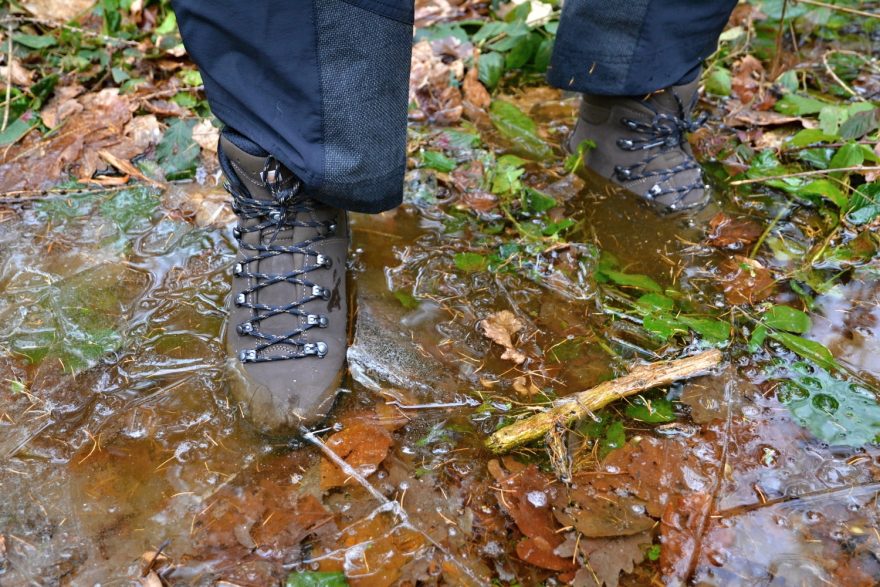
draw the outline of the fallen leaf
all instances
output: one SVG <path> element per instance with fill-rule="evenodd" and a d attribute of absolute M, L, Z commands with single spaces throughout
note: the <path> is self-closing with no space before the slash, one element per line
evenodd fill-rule
<path fill-rule="evenodd" d="M 82 108 L 67 117 L 55 133 L 42 138 L 37 132 L 30 133 L 23 140 L 9 148 L 0 167 L 0 192 L 46 188 L 61 180 L 67 173 L 79 178 L 91 178 L 102 163 L 98 152 L 105 149 L 120 159 L 129 159 L 140 153 L 131 140 L 122 133 L 131 118 L 131 105 L 129 97 L 120 95 L 117 88 L 109 88 L 76 98 Z"/>
<path fill-rule="evenodd" d="M 24 0 L 21 4 L 26 10 L 38 18 L 58 22 L 63 22 L 71 20 L 84 13 L 93 6 L 95 0 Z"/>
<path fill-rule="evenodd" d="M 479 326 L 482 330 L 485 336 L 506 349 L 500 358 L 511 360 L 518 364 L 523 363 L 526 359 L 526 355 L 514 348 L 512 337 L 524 327 L 523 323 L 509 310 L 503 310 L 492 314 L 485 319 L 479 322 Z"/>
<path fill-rule="evenodd" d="M 192 139 L 203 149 L 209 152 L 215 153 L 217 151 L 219 138 L 219 129 L 212 124 L 210 120 L 204 119 L 194 126 L 192 130 Z"/>
<path fill-rule="evenodd" d="M 583 568 L 579 570 L 572 584 L 579 587 L 617 587 L 619 583 L 620 573 L 632 573 L 636 566 L 644 560 L 646 547 L 652 543 L 652 536 L 650 531 L 623 537 L 599 539 L 582 539 L 579 544 L 580 549 L 589 564 L 589 568 Z"/>
<path fill-rule="evenodd" d="M 158 575 L 155 572 L 151 571 L 146 576 L 139 579 L 138 583 L 140 587 L 164 587 L 162 582 Z"/>
<path fill-rule="evenodd" d="M 765 79 L 765 71 L 763 66 L 759 60 L 751 55 L 746 55 L 745 57 L 734 64 L 732 72 L 732 81 L 731 85 L 733 94 L 740 99 L 743 104 L 748 104 L 752 102 L 760 90 L 761 86 Z"/>
<path fill-rule="evenodd" d="M 686 495 L 681 495 L 670 501 L 663 515 L 661 530 L 663 546 L 661 550 L 660 565 L 666 584 L 678 584 L 685 580 L 691 566 L 691 561 L 703 525 L 710 512 L 712 501 L 711 493 L 697 492 Z"/>
<path fill-rule="evenodd" d="M 144 151 L 150 147 L 159 143 L 163 135 L 163 127 L 154 114 L 135 116 L 125 127 L 125 135 L 129 137 L 137 148 Z"/>
<path fill-rule="evenodd" d="M 762 265 L 759 261 L 738 255 L 727 259 L 721 264 L 721 281 L 724 294 L 728 303 L 737 305 L 744 304 L 753 304 L 767 299 L 774 293 L 776 283 L 770 271 Z"/>
<path fill-rule="evenodd" d="M 332 435 L 326 442 L 327 447 L 348 463 L 353 468 L 363 476 L 367 477 L 376 471 L 381 463 L 385 459 L 392 444 L 392 438 L 387 430 L 374 422 L 366 421 L 353 421 L 339 432 Z M 345 485 L 350 485 L 358 483 L 325 456 L 320 463 L 321 490 L 326 490 Z"/>
<path fill-rule="evenodd" d="M 734 218 L 723 212 L 718 212 L 710 221 L 709 225 L 710 231 L 706 243 L 720 249 L 741 250 L 746 246 L 756 242 L 762 233 L 762 228 L 758 223 L 752 220 L 743 218 Z"/>
<path fill-rule="evenodd" d="M 464 77 L 463 86 L 464 99 L 476 107 L 484 110 L 488 108 L 491 102 L 491 97 L 488 91 L 478 78 L 478 70 L 475 63 Z"/>
<path fill-rule="evenodd" d="M 464 68 L 461 60 L 455 60 L 447 64 L 440 55 L 436 54 L 430 42 L 423 40 L 413 45 L 410 75 L 410 102 L 415 102 L 419 107 L 418 111 L 410 113 L 410 117 L 417 120 L 428 120 L 441 125 L 453 124 L 461 119 L 463 111 L 461 90 L 451 84 L 452 80 L 461 81 L 464 75 Z"/>
<path fill-rule="evenodd" d="M 11 74 L 11 81 L 13 86 L 29 86 L 33 80 L 34 72 L 23 67 L 19 61 L 14 56 L 11 62 L 11 72 L 9 64 L 0 66 L 0 80 L 5 88 L 6 81 Z"/>
<path fill-rule="evenodd" d="M 655 521 L 646 515 L 644 502 L 635 498 L 608 493 L 599 493 L 585 485 L 578 485 L 560 491 L 554 503 L 554 515 L 563 527 L 573 527 L 584 536 L 591 538 L 625 536 L 641 533 L 655 526 Z"/>

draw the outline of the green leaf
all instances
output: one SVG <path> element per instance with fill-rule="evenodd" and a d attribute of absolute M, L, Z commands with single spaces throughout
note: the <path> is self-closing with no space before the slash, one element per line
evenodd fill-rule
<path fill-rule="evenodd" d="M 625 444 L 626 440 L 625 428 L 622 422 L 618 420 L 610 424 L 606 430 L 604 438 L 600 442 L 601 446 L 600 455 L 601 459 L 608 454 L 607 453 L 614 449 L 620 448 Z"/>
<path fill-rule="evenodd" d="M 837 363 L 833 355 L 828 348 L 820 343 L 786 332 L 773 332 L 768 335 L 793 352 L 806 359 L 813 361 L 818 365 L 828 369 L 833 369 L 837 367 Z"/>
<path fill-rule="evenodd" d="M 459 269 L 468 272 L 473 272 L 485 270 L 488 265 L 488 259 L 483 255 L 477 253 L 467 252 L 456 254 L 453 259 L 455 266 Z"/>
<path fill-rule="evenodd" d="M 162 22 L 153 32 L 158 36 L 164 36 L 173 34 L 178 31 L 176 15 L 173 11 L 169 10 Z"/>
<path fill-rule="evenodd" d="M 872 132 L 880 127 L 880 108 L 873 108 L 872 110 L 857 112 L 847 119 L 841 126 L 839 131 L 840 137 L 844 140 L 857 140 Z"/>
<path fill-rule="evenodd" d="M 572 218 L 565 218 L 559 221 L 546 223 L 541 232 L 544 236 L 551 237 L 557 236 L 575 225 L 576 223 Z"/>
<path fill-rule="evenodd" d="M 39 35 L 17 34 L 13 36 L 13 41 L 28 48 L 37 50 L 55 46 L 59 43 L 54 36 L 48 35 Z"/>
<path fill-rule="evenodd" d="M 641 296 L 636 302 L 638 308 L 644 313 L 667 312 L 673 311 L 675 305 L 674 300 L 660 293 L 648 293 Z"/>
<path fill-rule="evenodd" d="M 817 99 L 796 94 L 786 94 L 783 98 L 776 102 L 775 106 L 775 110 L 783 114 L 791 116 L 801 116 L 813 114 L 817 114 L 824 108 L 829 105 L 828 103 Z"/>
<path fill-rule="evenodd" d="M 842 210 L 848 209 L 849 199 L 839 188 L 837 184 L 825 179 L 821 179 L 812 181 L 794 190 L 796 194 L 801 196 L 816 195 L 827 199 L 833 203 Z"/>
<path fill-rule="evenodd" d="M 678 319 L 684 324 L 696 332 L 708 342 L 713 343 L 721 343 L 729 340 L 730 334 L 730 324 L 719 320 L 704 318 L 696 318 L 681 316 Z"/>
<path fill-rule="evenodd" d="M 0 134 L 0 147 L 12 144 L 19 140 L 33 128 L 39 119 L 33 112 L 29 111 L 8 125 L 6 129 Z"/>
<path fill-rule="evenodd" d="M 657 544 L 652 544 L 647 550 L 645 555 L 647 559 L 651 561 L 656 561 L 660 559 L 661 553 L 661 545 Z"/>
<path fill-rule="evenodd" d="M 709 74 L 705 79 L 705 88 L 708 93 L 723 96 L 730 96 L 732 89 L 732 80 L 730 72 L 727 68 L 719 66 L 713 68 Z"/>
<path fill-rule="evenodd" d="M 192 140 L 192 130 L 196 123 L 195 120 L 178 120 L 171 123 L 160 142 L 155 149 L 158 162 L 164 171 L 167 179 L 171 180 L 191 177 L 195 171 L 200 153 L 200 146 Z"/>
<path fill-rule="evenodd" d="M 501 195 L 504 194 L 517 193 L 522 189 L 522 185 L 519 179 L 526 171 L 521 167 L 526 161 L 514 155 L 506 154 L 499 158 L 493 173 L 491 189 L 492 193 Z"/>
<path fill-rule="evenodd" d="M 625 409 L 626 415 L 631 418 L 640 421 L 648 423 L 667 423 L 675 420 L 676 416 L 672 402 L 662 398 L 649 401 L 642 396 L 637 396 Z"/>
<path fill-rule="evenodd" d="M 423 167 L 434 169 L 441 172 L 448 173 L 454 170 L 457 166 L 456 161 L 444 155 L 443 153 L 435 151 L 422 151 L 422 163 Z"/>
<path fill-rule="evenodd" d="M 862 164 L 865 159 L 863 150 L 860 145 L 851 143 L 840 147 L 832 158 L 829 164 L 829 168 L 836 169 L 858 166 Z"/>
<path fill-rule="evenodd" d="M 525 156 L 541 160 L 547 159 L 552 155 L 552 151 L 547 143 L 537 135 L 537 126 L 535 122 L 511 103 L 505 101 L 497 100 L 490 105 L 490 119 L 497 130 L 514 145 L 514 149 Z"/>
<path fill-rule="evenodd" d="M 880 433 L 880 409 L 874 394 L 860 386 L 836 378 L 826 371 L 803 363 L 795 363 L 778 374 L 777 396 L 789 409 L 797 422 L 808 429 L 818 438 L 834 445 L 860 446 L 878 441 Z"/>
<path fill-rule="evenodd" d="M 478 79 L 490 90 L 494 89 L 499 82 L 504 69 L 504 58 L 502 54 L 495 52 L 488 52 L 480 55 L 478 63 Z"/>
<path fill-rule="evenodd" d="M 609 281 L 618 285 L 656 293 L 662 293 L 663 289 L 654 280 L 647 276 L 642 274 L 631 274 L 613 270 L 603 270 L 598 273 Z"/>
<path fill-rule="evenodd" d="M 336 572 L 302 571 L 289 574 L 286 583 L 286 587 L 348 587 L 348 583 L 343 572 Z"/>
<path fill-rule="evenodd" d="M 803 129 L 797 133 L 786 142 L 793 147 L 802 147 L 824 142 L 832 142 L 840 138 L 836 135 L 830 135 L 825 133 L 818 129 Z"/>
<path fill-rule="evenodd" d="M 557 203 L 555 199 L 537 190 L 527 187 L 524 191 L 524 201 L 526 210 L 533 214 L 540 214 L 555 207 Z"/>
<path fill-rule="evenodd" d="M 773 305 L 764 315 L 762 320 L 765 325 L 770 328 L 799 334 L 803 334 L 810 331 L 812 324 L 810 316 L 800 310 L 788 306 L 780 305 Z"/>
<path fill-rule="evenodd" d="M 643 327 L 650 333 L 655 335 L 663 340 L 667 340 L 678 334 L 685 334 L 689 331 L 684 324 L 668 314 L 658 314 L 646 316 L 643 321 Z"/>
<path fill-rule="evenodd" d="M 867 224 L 871 222 L 880 215 L 880 181 L 875 183 L 867 184 L 861 186 L 854 191 L 851 201 L 850 210 L 846 217 L 849 222 L 857 226 Z"/>
<path fill-rule="evenodd" d="M 768 334 L 768 328 L 762 324 L 759 324 L 752 333 L 748 343 L 749 352 L 755 353 L 763 344 Z"/>

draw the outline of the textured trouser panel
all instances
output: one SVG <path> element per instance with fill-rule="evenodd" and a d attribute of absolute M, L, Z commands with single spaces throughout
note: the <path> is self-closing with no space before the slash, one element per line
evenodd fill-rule
<path fill-rule="evenodd" d="M 411 43 L 412 2 L 408 0 L 298 0 L 247 2 L 236 0 L 173 0 L 173 4 L 188 52 L 201 70 L 211 108 L 217 117 L 270 152 L 303 180 L 310 194 L 325 203 L 356 211 L 374 212 L 392 208 L 401 202 L 405 157 L 407 89 Z"/>
<path fill-rule="evenodd" d="M 609 95 L 636 95 L 649 93 L 684 81 L 716 49 L 718 38 L 738 0 L 626 0 L 622 2 L 611 2 L 607 0 L 565 0 L 548 79 L 556 87 L 590 94 Z"/>

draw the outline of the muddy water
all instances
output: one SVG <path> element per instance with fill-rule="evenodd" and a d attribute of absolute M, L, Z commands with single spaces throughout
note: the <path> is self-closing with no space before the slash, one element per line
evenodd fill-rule
<path fill-rule="evenodd" d="M 150 566 L 173 585 L 269 585 L 295 570 L 343 570 L 353 585 L 537 583 L 557 575 L 520 561 L 515 549 L 521 535 L 504 511 L 504 495 L 480 442 L 511 412 L 536 401 L 512 388 L 514 378 L 561 397 L 618 373 L 629 358 L 663 355 L 664 349 L 601 314 L 590 280 L 554 287 L 514 275 L 457 271 L 452 258 L 474 235 L 447 231 L 440 208 L 405 206 L 379 216 L 354 216 L 352 271 L 357 303 L 348 380 L 333 421 L 351 424 L 368 413 L 392 430 L 390 454 L 370 479 L 374 493 L 354 483 L 323 492 L 320 451 L 309 443 L 263 438 L 253 431 L 226 393 L 221 340 L 233 243 L 228 226 L 201 226 L 175 204 L 181 198 L 134 190 L 57 197 L 3 211 L 0 238 L 0 585 L 130 585 Z M 634 495 L 650 501 L 653 541 L 663 546 L 660 562 L 643 562 L 622 584 L 687 581 L 708 585 L 872 585 L 880 575 L 880 535 L 877 528 L 880 463 L 877 450 L 828 446 L 797 425 L 777 398 L 761 357 L 741 357 L 717 374 L 662 392 L 679 406 L 673 428 L 627 421 L 628 447 L 591 466 L 619 496 Z M 570 212 L 585 221 L 579 238 L 615 254 L 628 271 L 644 273 L 669 286 L 709 290 L 714 252 L 700 246 L 700 223 L 660 219 L 639 205 L 590 186 L 570 195 Z M 877 376 L 877 286 L 853 284 L 850 290 L 819 300 L 815 334 L 854 370 Z M 498 309 L 512 309 L 527 322 L 522 346 L 531 356 L 564 343 L 574 349 L 521 375 L 476 329 L 477 322 Z M 651 501 L 644 484 L 658 484 L 664 494 Z M 519 460 L 541 462 L 540 450 L 519 454 Z M 638 480 L 649 469 L 657 478 Z"/>

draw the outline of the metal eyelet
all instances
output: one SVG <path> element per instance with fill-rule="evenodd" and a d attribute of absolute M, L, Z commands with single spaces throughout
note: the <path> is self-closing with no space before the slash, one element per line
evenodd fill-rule
<path fill-rule="evenodd" d="M 236 226 L 237 227 L 234 227 L 232 232 L 235 239 L 240 240 L 242 235 L 242 231 L 241 231 L 240 227 Z"/>
<path fill-rule="evenodd" d="M 322 358 L 327 355 L 328 349 L 328 345 L 323 342 L 318 342 L 316 343 L 306 343 L 303 348 L 303 354 L 309 356 L 316 356 Z"/>
<path fill-rule="evenodd" d="M 649 197 L 653 197 L 659 195 L 662 191 L 662 187 L 658 184 L 654 184 L 647 193 L 648 198 Z"/>
<path fill-rule="evenodd" d="M 617 144 L 620 148 L 625 149 L 632 149 L 634 145 L 632 141 L 628 139 L 621 139 L 617 141 Z"/>
<path fill-rule="evenodd" d="M 628 179 L 631 177 L 632 173 L 631 169 L 620 166 L 615 166 L 615 172 L 620 179 Z"/>
<path fill-rule="evenodd" d="M 245 322 L 238 325 L 236 329 L 239 334 L 244 336 L 250 334 L 254 331 L 254 325 L 250 322 Z"/>
<path fill-rule="evenodd" d="M 244 350 L 240 352 L 239 358 L 241 362 L 246 363 L 252 362 L 256 362 L 257 358 L 257 350 Z"/>
<path fill-rule="evenodd" d="M 332 265 L 332 260 L 329 258 L 321 254 L 317 254 L 316 264 L 319 266 L 325 268 L 330 268 Z"/>
<path fill-rule="evenodd" d="M 329 290 L 318 285 L 314 285 L 312 288 L 312 296 L 320 298 L 326 300 L 330 300 L 330 294 Z"/>
<path fill-rule="evenodd" d="M 240 263 L 236 263 L 234 267 L 233 274 L 237 277 L 241 275 L 243 271 L 243 265 Z"/>
<path fill-rule="evenodd" d="M 236 297 L 236 303 L 239 307 L 245 304 L 247 300 L 246 299 L 246 294 L 242 293 L 239 293 Z"/>
<path fill-rule="evenodd" d="M 621 123 L 629 128 L 634 130 L 638 128 L 638 124 L 634 121 L 630 119 L 626 118 L 621 118 Z"/>
<path fill-rule="evenodd" d="M 282 212 L 278 211 L 274 211 L 270 213 L 270 217 L 272 220 L 277 222 L 281 220 L 283 215 Z"/>
<path fill-rule="evenodd" d="M 328 318 L 324 315 L 310 314 L 307 317 L 307 324 L 313 326 L 318 326 L 322 328 L 326 328 L 328 326 L 329 322 Z"/>

